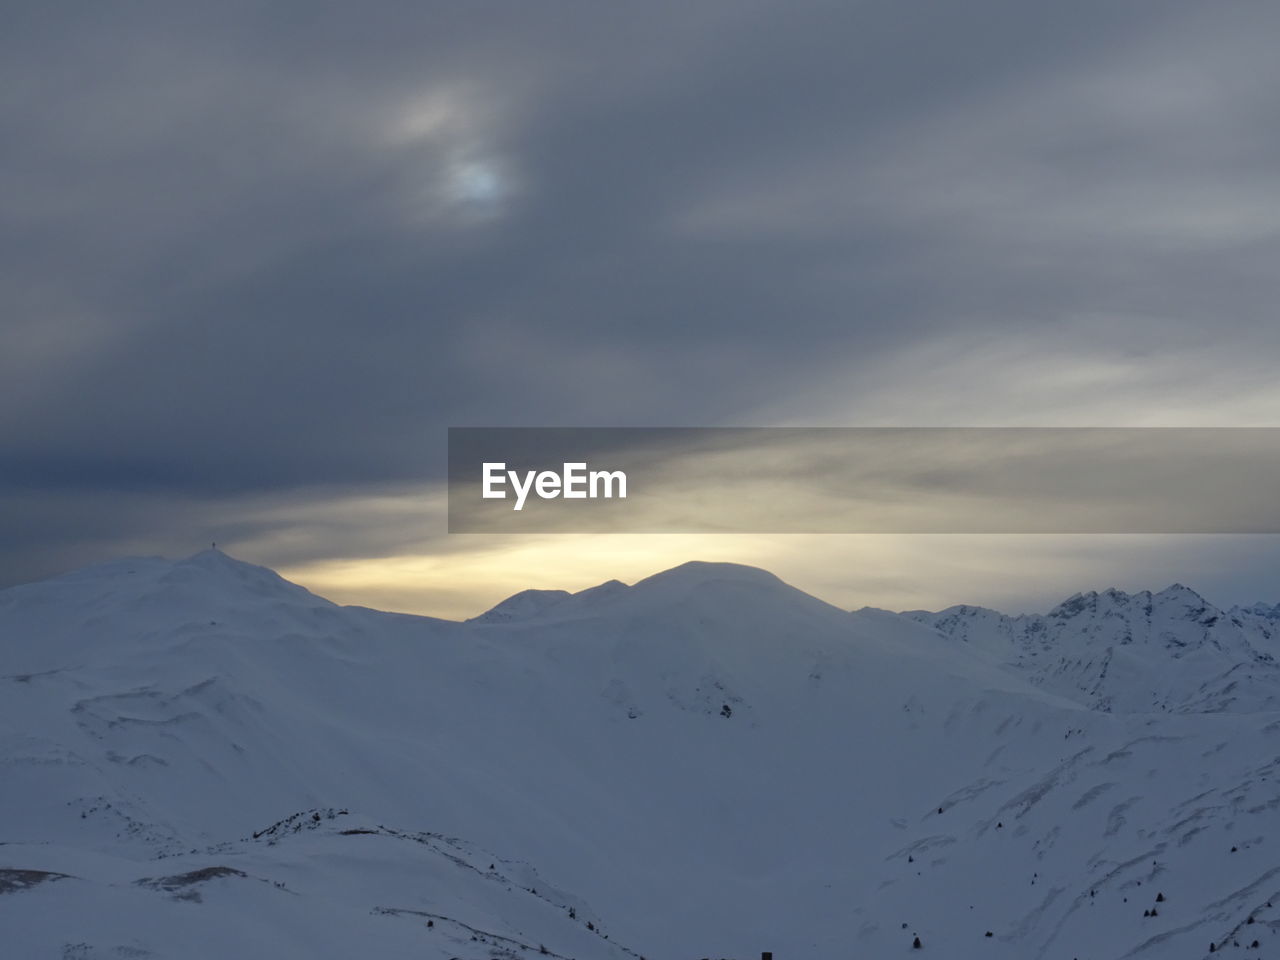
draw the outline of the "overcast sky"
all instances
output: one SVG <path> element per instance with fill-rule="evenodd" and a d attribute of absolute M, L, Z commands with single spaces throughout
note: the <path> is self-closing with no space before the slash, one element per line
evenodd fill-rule
<path fill-rule="evenodd" d="M 511 586 L 582 586 L 700 558 L 757 561 L 837 603 L 915 606 L 972 600 L 1030 607 L 1080 588 L 1189 582 L 1220 602 L 1280 597 L 1275 538 L 673 538 L 509 540 L 445 536 L 441 489 L 447 425 L 1280 425 L 1280 133 L 1279 6 L 1252 2 L 902 3 L 637 2 L 162 3 L 24 5 L 6 11 L 0 57 L 0 586 L 130 552 L 186 554 L 212 541 L 344 600 L 454 615 L 478 610 Z"/>

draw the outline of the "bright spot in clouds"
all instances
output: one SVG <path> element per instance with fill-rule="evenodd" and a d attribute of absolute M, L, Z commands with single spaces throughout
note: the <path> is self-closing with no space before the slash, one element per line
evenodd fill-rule
<path fill-rule="evenodd" d="M 446 173 L 445 192 L 452 202 L 475 213 L 486 214 L 497 213 L 508 193 L 507 181 L 498 165 L 490 160 L 471 159 L 452 164 Z"/>
<path fill-rule="evenodd" d="M 392 116 L 384 132 L 385 142 L 395 149 L 410 151 L 411 188 L 425 204 L 424 214 L 431 220 L 444 215 L 472 221 L 493 219 L 501 214 L 514 193 L 510 167 L 498 157 L 492 145 L 500 122 L 490 104 L 474 93 L 453 89 L 440 89 L 416 97 Z"/>

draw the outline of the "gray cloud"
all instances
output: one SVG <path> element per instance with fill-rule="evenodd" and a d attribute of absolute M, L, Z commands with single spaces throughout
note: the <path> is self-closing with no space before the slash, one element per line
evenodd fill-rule
<path fill-rule="evenodd" d="M 288 512 L 288 504 L 349 503 L 379 491 L 425 488 L 441 480 L 447 424 L 680 424 L 907 421 L 963 409 L 973 421 L 1138 422 L 1278 408 L 1264 371 L 1280 351 L 1274 320 L 1279 141 L 1269 120 L 1277 76 L 1268 44 L 1280 14 L 1261 6 L 985 3 L 922 10 L 895 3 L 724 3 L 682 4 L 382 3 L 357 7 L 174 3 L 13 11 L 0 38 L 0 496 L 0 578 L 9 583 L 124 548 L 169 548 L 177 529 L 202 542 L 218 528 L 255 543 L 317 518 Z M 281 555 L 363 554 L 401 545 L 377 525 L 303 537 Z M 1190 383 L 1200 399 L 1192 412 L 1177 403 Z"/>

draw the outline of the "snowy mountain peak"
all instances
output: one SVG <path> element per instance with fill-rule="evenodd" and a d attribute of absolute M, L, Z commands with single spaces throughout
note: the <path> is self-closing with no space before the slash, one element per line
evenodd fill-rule
<path fill-rule="evenodd" d="M 641 580 L 634 585 L 636 589 L 663 587 L 697 587 L 712 583 L 731 582 L 773 587 L 786 586 L 777 576 L 763 569 L 746 565 L 728 562 L 689 561 Z"/>
<path fill-rule="evenodd" d="M 1092 591 L 1085 593 L 1076 593 L 1048 612 L 1048 617 L 1062 619 L 1069 618 L 1090 610 L 1096 609 L 1098 595 L 1096 591 Z"/>
<path fill-rule="evenodd" d="M 593 587 L 588 588 L 578 592 L 574 595 L 581 598 L 596 596 L 612 595 L 630 589 L 628 585 L 617 579 L 611 579 Z"/>
<path fill-rule="evenodd" d="M 206 549 L 177 561 L 156 557 L 129 558 L 88 567 L 65 575 L 0 591 L 0 612 L 21 617 L 22 630 L 15 630 L 5 651 L 16 671 L 37 671 L 120 656 L 124 650 L 191 641 L 200 637 L 219 637 L 260 631 L 265 624 L 281 632 L 311 630 L 319 619 L 331 617 L 337 606 L 266 568 L 239 560 L 217 550 Z M 87 619 L 95 625 L 91 633 L 83 629 Z"/>
<path fill-rule="evenodd" d="M 646 609 L 659 609 L 674 601 L 695 594 L 704 594 L 726 586 L 734 591 L 744 586 L 776 591 L 780 594 L 805 597 L 816 605 L 822 602 L 791 587 L 769 572 L 752 566 L 723 562 L 691 561 L 647 577 L 630 586 L 615 579 L 574 593 L 562 590 L 531 589 L 512 595 L 468 622 L 489 624 L 531 621 L 543 617 L 570 619 L 595 614 L 617 602 L 623 602 Z"/>
<path fill-rule="evenodd" d="M 1235 608 L 1232 612 L 1238 614 L 1245 614 L 1275 620 L 1280 618 L 1280 603 L 1270 604 L 1263 602 L 1259 602 L 1250 606 Z"/>
<path fill-rule="evenodd" d="M 1136 601 L 1145 603 L 1151 597 L 1150 593 L 1145 591 L 1132 595 L 1116 588 L 1108 588 L 1102 591 L 1092 591 L 1076 593 L 1052 609 L 1047 615 L 1052 618 L 1066 619 L 1086 614 L 1096 614 L 1100 612 L 1112 611 L 1128 606 Z"/>
<path fill-rule="evenodd" d="M 234 564 L 247 562 L 239 561 L 229 555 L 224 551 L 217 548 L 215 544 L 210 547 L 199 550 L 185 558 L 183 562 L 222 563 Z"/>
<path fill-rule="evenodd" d="M 543 616 L 557 617 L 561 616 L 572 617 L 581 615 L 628 593 L 633 588 L 618 580 L 613 579 L 575 593 L 558 589 L 528 589 L 508 597 L 483 613 L 465 622 L 471 623 L 494 624 L 528 621 Z"/>
<path fill-rule="evenodd" d="M 185 569 L 200 570 L 212 575 L 230 577 L 245 581 L 260 581 L 287 584 L 291 583 L 269 568 L 238 559 L 217 548 L 207 548 L 173 562 L 173 567 L 180 570 Z"/>
<path fill-rule="evenodd" d="M 243 561 L 215 548 L 202 550 L 190 556 L 172 563 L 170 568 L 161 578 L 159 587 L 163 589 L 181 586 L 193 591 L 206 591 L 211 597 L 238 596 L 246 601 L 260 601 L 269 600 L 310 605 L 318 604 L 329 605 L 328 601 L 313 594 L 300 585 L 285 579 L 270 568 Z"/>
<path fill-rule="evenodd" d="M 1153 599 L 1165 602 L 1177 602 L 1191 605 L 1210 606 L 1204 597 L 1194 590 L 1180 583 L 1175 583 L 1154 595 Z"/>
<path fill-rule="evenodd" d="M 467 621 L 477 623 L 499 623 L 526 619 L 538 615 L 573 595 L 568 590 L 528 589 L 508 597 L 480 615 Z"/>
<path fill-rule="evenodd" d="M 1202 612 L 1211 610 L 1218 614 L 1222 613 L 1195 591 L 1177 582 L 1156 593 L 1144 590 L 1131 594 L 1114 587 L 1103 590 L 1076 593 L 1049 611 L 1048 618 L 1064 620 L 1086 615 L 1124 615 L 1133 610 L 1150 618 L 1156 605 Z"/>

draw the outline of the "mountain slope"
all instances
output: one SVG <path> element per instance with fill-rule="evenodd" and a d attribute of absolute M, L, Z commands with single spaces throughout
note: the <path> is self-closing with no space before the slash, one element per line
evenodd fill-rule
<path fill-rule="evenodd" d="M 1244 710 L 1240 697 L 1213 713 L 1125 713 L 1117 691 L 1110 713 L 1090 708 L 1070 683 L 1058 690 L 1001 656 L 902 615 L 840 611 L 760 571 L 728 564 L 689 564 L 638 582 L 506 606 L 507 615 L 463 624 L 334 606 L 266 572 L 215 553 L 179 561 L 128 561 L 0 594 L 0 871 L 0 925 L 29 956 L 495 957 L 528 955 L 694 957 L 898 955 L 919 935 L 925 948 L 955 958 L 1202 956 L 1212 942 L 1270 940 L 1280 886 L 1269 835 L 1280 801 L 1275 778 L 1280 714 Z"/>

